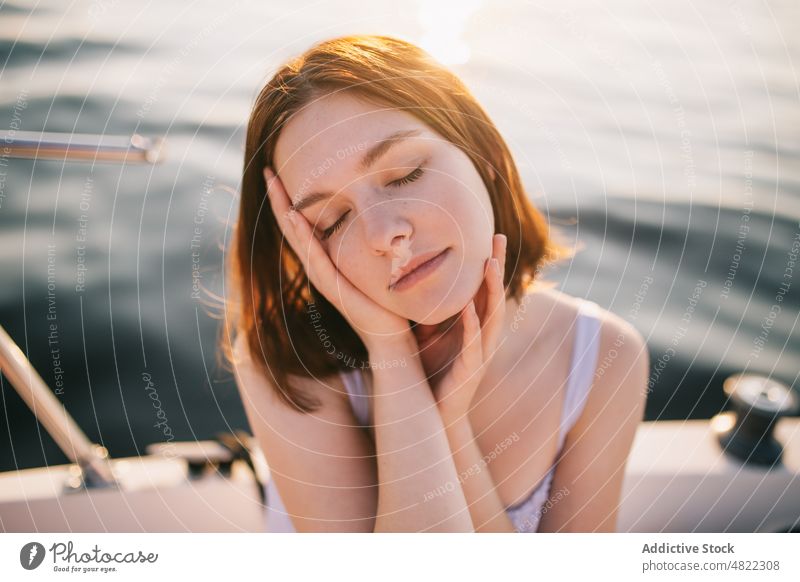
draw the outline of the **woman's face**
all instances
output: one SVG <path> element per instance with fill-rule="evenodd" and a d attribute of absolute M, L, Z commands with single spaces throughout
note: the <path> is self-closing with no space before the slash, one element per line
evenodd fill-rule
<path fill-rule="evenodd" d="M 274 156 L 274 167 L 293 203 L 314 228 L 315 234 L 337 268 L 352 284 L 381 306 L 413 321 L 430 325 L 439 323 L 459 312 L 476 294 L 482 282 L 485 260 L 491 256 L 494 221 L 488 191 L 470 159 L 459 149 L 408 112 L 386 108 L 340 93 L 324 97 L 297 113 L 280 133 Z M 442 253 L 433 263 L 400 281 L 416 261 Z"/>

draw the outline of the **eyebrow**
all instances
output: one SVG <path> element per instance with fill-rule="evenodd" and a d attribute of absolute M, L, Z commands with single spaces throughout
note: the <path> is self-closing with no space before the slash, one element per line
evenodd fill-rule
<path fill-rule="evenodd" d="M 366 172 L 371 167 L 396 144 L 405 140 L 411 137 L 417 136 L 423 133 L 418 129 L 412 129 L 408 130 L 399 130 L 389 135 L 372 146 L 363 156 L 359 164 L 359 168 L 362 172 Z M 319 192 L 310 194 L 291 206 L 296 211 L 300 211 L 318 202 L 331 197 L 334 193 L 326 192 Z"/>

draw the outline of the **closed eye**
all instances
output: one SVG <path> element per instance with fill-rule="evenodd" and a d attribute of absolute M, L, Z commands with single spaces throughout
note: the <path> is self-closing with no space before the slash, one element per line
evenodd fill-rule
<path fill-rule="evenodd" d="M 325 240 L 334 234 L 343 224 L 345 217 L 351 212 L 349 210 L 341 217 L 330 227 L 324 230 L 321 239 Z"/>
<path fill-rule="evenodd" d="M 424 171 L 421 165 L 405 176 L 388 184 L 394 187 L 399 187 L 415 181 L 419 179 L 423 175 Z M 344 214 L 331 226 L 324 230 L 320 240 L 325 240 L 331 237 L 343 224 L 346 217 L 350 212 L 349 210 Z"/>
<path fill-rule="evenodd" d="M 424 172 L 422 169 L 422 165 L 417 167 L 417 168 L 407 175 L 401 178 L 390 183 L 390 185 L 395 186 L 395 187 L 404 185 L 411 182 L 415 181 L 421 177 Z"/>

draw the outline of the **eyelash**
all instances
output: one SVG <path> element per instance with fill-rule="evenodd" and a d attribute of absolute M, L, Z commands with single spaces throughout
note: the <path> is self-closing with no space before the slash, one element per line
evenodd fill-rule
<path fill-rule="evenodd" d="M 399 187 L 418 180 L 424 172 L 421 165 L 409 174 L 390 183 L 393 187 Z M 349 209 L 345 214 L 330 227 L 324 230 L 321 239 L 326 240 L 342 227 L 345 217 L 350 213 Z"/>

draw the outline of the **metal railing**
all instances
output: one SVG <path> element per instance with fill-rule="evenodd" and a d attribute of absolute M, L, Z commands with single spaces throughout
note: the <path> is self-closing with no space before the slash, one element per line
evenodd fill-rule
<path fill-rule="evenodd" d="M 37 418 L 70 461 L 77 464 L 82 469 L 84 484 L 91 487 L 116 487 L 116 481 L 108 462 L 108 454 L 105 447 L 92 443 L 41 378 L 22 351 L 4 329 L 0 325 L 0 369 Z"/>
<path fill-rule="evenodd" d="M 150 138 L 135 134 L 131 136 L 123 136 L 88 134 L 74 134 L 50 132 L 39 132 L 4 130 L 0 132 L 0 151 L 5 157 L 43 159 L 65 161 L 145 163 L 154 164 L 162 162 L 165 157 L 164 139 L 160 138 Z"/>

